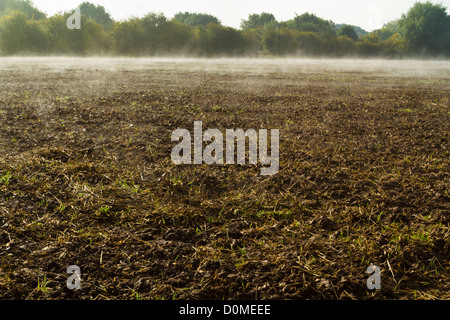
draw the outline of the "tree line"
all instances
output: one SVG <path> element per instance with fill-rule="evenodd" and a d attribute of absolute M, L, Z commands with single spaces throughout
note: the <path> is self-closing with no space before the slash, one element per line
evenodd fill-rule
<path fill-rule="evenodd" d="M 103 6 L 85 2 L 80 5 L 82 29 L 67 29 L 66 21 L 74 12 L 59 13 L 49 17 L 34 6 L 30 0 L 0 0 L 0 54 L 5 55 L 51 55 L 55 54 L 78 55 L 116 55 L 133 56 L 174 55 L 216 56 L 266 55 L 287 56 L 293 55 L 312 56 L 371 56 L 394 57 L 429 56 L 450 57 L 450 17 L 442 4 L 422 3 L 418 2 L 397 20 L 387 23 L 381 29 L 368 33 L 362 32 L 360 28 L 348 25 L 337 25 L 332 21 L 326 20 L 309 13 L 298 15 L 287 21 L 277 21 L 271 13 L 252 14 L 242 21 L 239 29 L 225 26 L 214 16 L 204 13 L 179 12 L 171 19 L 162 14 L 151 12 L 142 17 L 135 17 L 120 21 L 115 21 Z"/>

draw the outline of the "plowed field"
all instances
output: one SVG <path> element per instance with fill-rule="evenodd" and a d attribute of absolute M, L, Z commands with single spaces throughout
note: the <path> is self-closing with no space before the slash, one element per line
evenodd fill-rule
<path fill-rule="evenodd" d="M 0 59 L 0 299 L 450 299 L 450 159 L 449 155 L 450 115 L 450 66 L 449 62 L 316 60 L 74 59 L 14 59 Z M 192 131 L 196 120 L 203 121 L 203 129 L 280 129 L 280 169 L 276 175 L 262 176 L 258 165 L 173 165 L 171 133 L 180 127 Z M 373 263 L 381 268 L 381 290 L 368 290 L 366 269 Z M 69 290 L 66 285 L 69 265 L 79 265 L 81 272 L 81 290 Z"/>

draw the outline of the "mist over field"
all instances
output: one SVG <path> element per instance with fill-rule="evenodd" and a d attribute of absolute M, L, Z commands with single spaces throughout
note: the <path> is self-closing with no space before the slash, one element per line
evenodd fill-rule
<path fill-rule="evenodd" d="M 19 70 L 25 75 L 28 71 L 31 75 L 45 78 L 48 74 L 59 73 L 64 79 L 59 86 L 69 91 L 72 86 L 74 91 L 81 87 L 89 87 L 84 79 L 89 79 L 101 87 L 101 94 L 106 94 L 114 90 L 114 83 L 118 82 L 125 85 L 118 74 L 139 71 L 135 76 L 140 76 L 145 72 L 146 78 L 151 79 L 152 73 L 165 72 L 163 73 L 174 72 L 174 78 L 177 73 L 202 72 L 219 77 L 223 74 L 243 75 L 239 83 L 251 86 L 252 81 L 257 87 L 265 86 L 265 83 L 258 83 L 259 79 L 253 82 L 251 75 L 260 75 L 270 78 L 272 74 L 279 72 L 296 75 L 295 83 L 307 84 L 312 74 L 349 73 L 363 74 L 368 73 L 373 73 L 380 77 L 401 77 L 405 78 L 424 77 L 434 81 L 447 80 L 450 76 L 450 62 L 445 60 L 395 60 L 373 59 L 314 59 L 300 58 L 284 59 L 220 58 L 212 59 L 190 58 L 124 58 L 34 57 L 11 57 L 9 58 L 0 58 L 0 70 L 12 72 Z M 137 90 L 136 85 L 144 91 L 148 87 L 148 83 L 130 83 L 130 90 Z M 204 82 L 201 78 L 186 79 L 186 85 L 191 85 L 195 81 Z M 92 78 L 90 73 L 99 71 L 104 72 L 103 77 Z M 352 78 L 350 82 L 338 81 L 332 85 L 354 85 Z M 4 81 L 0 83 L 0 88 L 8 88 L 10 83 Z M 392 82 L 378 85 L 393 86 Z"/>
<path fill-rule="evenodd" d="M 268 59 L 261 58 L 257 59 L 249 58 L 188 58 L 159 57 L 149 58 L 93 57 L 88 58 L 51 56 L 53 57 L 19 57 L 1 58 L 0 70 L 11 70 L 19 68 L 42 68 L 59 70 L 63 69 L 70 70 L 74 69 L 89 70 L 93 69 L 116 71 L 166 68 L 181 68 L 194 71 L 226 71 L 264 73 L 272 71 L 295 72 L 352 72 L 371 72 L 378 71 L 384 74 L 399 75 L 425 75 L 437 77 L 448 77 L 450 62 L 446 60 L 417 60 L 411 59 L 397 60 L 375 59 L 350 59 L 342 58 L 338 59 L 322 58 L 288 58 Z"/>

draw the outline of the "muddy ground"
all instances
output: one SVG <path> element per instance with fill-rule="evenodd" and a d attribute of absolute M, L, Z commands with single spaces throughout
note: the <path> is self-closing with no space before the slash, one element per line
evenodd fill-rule
<path fill-rule="evenodd" d="M 449 182 L 450 66 L 448 62 L 277 60 L 242 60 L 22 59 L 0 59 L 0 299 L 450 299 L 450 215 Z M 261 176 L 260 165 L 173 165 L 171 133 L 180 127 L 192 131 L 195 120 L 203 121 L 203 129 L 280 129 L 280 171 L 272 176 Z M 373 263 L 381 268 L 381 290 L 368 290 L 366 269 Z M 68 290 L 66 283 L 69 265 L 79 265 L 81 272 L 81 290 Z"/>

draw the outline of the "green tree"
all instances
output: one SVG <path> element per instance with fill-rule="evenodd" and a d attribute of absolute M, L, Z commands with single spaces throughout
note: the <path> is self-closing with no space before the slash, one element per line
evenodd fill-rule
<path fill-rule="evenodd" d="M 383 28 L 374 31 L 374 32 L 379 35 L 380 39 L 384 41 L 388 40 L 389 38 L 395 34 L 400 32 L 399 25 L 399 20 L 394 20 L 384 25 Z"/>
<path fill-rule="evenodd" d="M 200 25 L 206 27 L 209 23 L 213 23 L 217 25 L 221 25 L 221 23 L 219 19 L 209 14 L 201 13 L 179 12 L 174 16 L 174 20 L 192 26 L 196 26 Z"/>
<path fill-rule="evenodd" d="M 158 52 L 164 54 L 179 54 L 188 53 L 190 50 L 190 46 L 192 41 L 193 33 L 192 27 L 188 25 L 181 23 L 177 21 L 167 21 L 166 23 L 162 24 L 159 33 Z"/>
<path fill-rule="evenodd" d="M 293 31 L 294 38 L 297 48 L 298 54 L 310 56 L 313 55 L 318 55 L 322 53 L 323 40 L 318 33 L 306 31 Z"/>
<path fill-rule="evenodd" d="M 409 43 L 405 39 L 401 37 L 399 33 L 394 33 L 387 39 L 383 42 L 383 45 L 384 55 L 391 57 L 401 57 L 407 55 L 410 50 L 409 49 Z"/>
<path fill-rule="evenodd" d="M 263 39 L 263 35 L 270 30 L 277 31 L 280 27 L 280 23 L 275 20 L 270 18 L 271 19 L 266 19 L 256 23 L 252 22 L 255 28 L 248 28 L 241 25 L 241 33 L 245 39 L 247 45 L 246 54 L 254 54 L 258 52 L 264 50 Z"/>
<path fill-rule="evenodd" d="M 329 49 L 329 54 L 337 56 L 342 56 L 355 55 L 356 53 L 356 46 L 355 41 L 348 37 L 349 36 L 338 36 L 334 41 L 334 48 L 330 50 Z"/>
<path fill-rule="evenodd" d="M 365 36 L 369 33 L 363 29 L 362 28 L 357 26 L 351 25 L 358 36 L 359 37 Z M 336 31 L 337 30 L 338 30 L 347 24 L 335 24 Z"/>
<path fill-rule="evenodd" d="M 100 5 L 95 5 L 89 2 L 83 2 L 80 6 L 80 11 L 83 16 L 96 22 L 101 25 L 104 29 L 110 29 L 112 26 L 114 21 L 111 17 L 111 15 L 107 12 L 106 11 L 104 7 Z"/>
<path fill-rule="evenodd" d="M 90 24 L 85 17 L 81 17 L 82 29 L 68 29 L 66 24 L 67 20 L 72 14 L 72 12 L 67 12 L 62 14 L 56 14 L 45 20 L 46 24 L 46 29 L 50 36 L 50 48 L 54 54 L 80 55 L 84 55 L 88 53 L 89 45 L 89 29 L 85 26 Z"/>
<path fill-rule="evenodd" d="M 147 54 L 153 55 L 159 50 L 161 39 L 161 32 L 164 27 L 168 22 L 167 18 L 163 14 L 159 14 L 151 12 L 143 17 L 140 21 L 144 31 L 143 38 L 143 43 L 144 53 Z"/>
<path fill-rule="evenodd" d="M 28 20 L 25 12 L 13 11 L 8 15 L 0 18 L 0 46 L 2 53 L 7 55 L 37 53 L 46 53 L 49 48 L 49 36 L 41 22 L 34 20 Z"/>
<path fill-rule="evenodd" d="M 298 15 L 293 19 L 286 22 L 287 27 L 293 29 L 300 31 L 304 31 L 315 32 L 319 33 L 322 37 L 327 38 L 334 37 L 336 36 L 335 25 L 332 21 L 322 19 L 313 14 L 305 13 L 301 15 Z"/>
<path fill-rule="evenodd" d="M 242 33 L 230 27 L 221 26 L 214 23 L 210 23 L 205 27 L 199 25 L 194 28 L 192 42 L 192 49 L 196 54 L 204 56 L 229 56 L 240 55 L 246 52 L 248 45 Z"/>
<path fill-rule="evenodd" d="M 206 31 L 206 27 L 199 25 L 200 26 L 193 27 L 191 47 L 191 49 L 196 55 L 203 56 L 210 54 L 210 45 L 207 38 Z"/>
<path fill-rule="evenodd" d="M 209 23 L 206 28 L 206 40 L 209 47 L 208 53 L 212 55 L 239 55 L 244 53 L 246 48 L 246 42 L 243 36 L 239 31 L 234 29 L 234 28 L 218 25 L 214 23 Z"/>
<path fill-rule="evenodd" d="M 278 55 L 284 55 L 291 54 L 295 52 L 296 46 L 294 39 L 289 29 L 282 27 L 277 30 L 271 29 L 264 31 L 262 39 L 263 49 L 268 52 Z"/>
<path fill-rule="evenodd" d="M 50 53 L 51 48 L 50 45 L 50 35 L 45 27 L 45 19 L 37 20 L 32 19 L 27 21 L 26 26 L 26 32 L 28 40 L 27 42 L 28 52 L 38 55 L 46 54 Z"/>
<path fill-rule="evenodd" d="M 27 17 L 25 13 L 17 11 L 12 11 L 9 15 L 3 16 L 0 20 L 0 47 L 3 53 L 7 55 L 17 54 L 24 50 L 24 45 L 27 41 L 26 27 Z"/>
<path fill-rule="evenodd" d="M 29 0 L 0 0 L 0 17 L 6 15 L 7 15 L 13 11 L 18 11 L 22 12 L 26 14 L 28 19 L 34 19 L 38 20 L 46 18 L 46 14 L 35 8 L 33 2 Z"/>
<path fill-rule="evenodd" d="M 108 54 L 112 52 L 113 47 L 112 43 L 113 43 L 112 39 L 101 25 L 96 22 L 92 20 L 87 20 L 83 26 L 87 33 L 88 37 L 88 42 L 86 50 L 86 54 L 98 54 L 96 55 Z"/>
<path fill-rule="evenodd" d="M 262 27 L 261 27 L 257 29 L 249 29 L 241 32 L 245 42 L 246 42 L 246 53 L 249 54 L 254 54 L 258 52 L 258 51 L 262 51 L 262 45 L 261 41 L 262 33 Z"/>
<path fill-rule="evenodd" d="M 264 13 L 258 14 L 250 14 L 247 20 L 242 20 L 240 26 L 242 30 L 256 29 L 260 27 L 260 26 L 264 27 L 267 24 L 271 22 L 276 20 L 273 14 L 262 12 Z"/>
<path fill-rule="evenodd" d="M 357 43 L 357 51 L 358 51 L 360 55 L 367 56 L 378 56 L 382 53 L 383 49 L 383 45 L 382 41 L 379 36 L 375 33 L 373 32 L 369 34 L 368 34 L 362 38 L 362 41 L 358 42 Z"/>
<path fill-rule="evenodd" d="M 358 40 L 358 36 L 354 28 L 355 27 L 353 27 L 349 25 L 344 25 L 337 31 L 338 36 L 345 36 L 349 38 L 354 41 L 356 41 Z"/>
<path fill-rule="evenodd" d="M 421 3 L 417 2 L 406 14 L 403 14 L 399 22 L 400 33 L 405 39 L 409 41 L 412 50 L 417 54 L 430 54 L 434 55 L 439 54 L 450 55 L 450 17 L 446 12 L 446 8 L 440 4 L 432 4 L 431 2 Z"/>
<path fill-rule="evenodd" d="M 120 54 L 129 55 L 135 55 L 133 56 L 141 55 L 144 51 L 145 36 L 146 32 L 142 24 L 138 18 L 131 18 L 130 20 L 115 23 L 112 32 L 112 36 L 114 40 L 116 52 Z"/>

